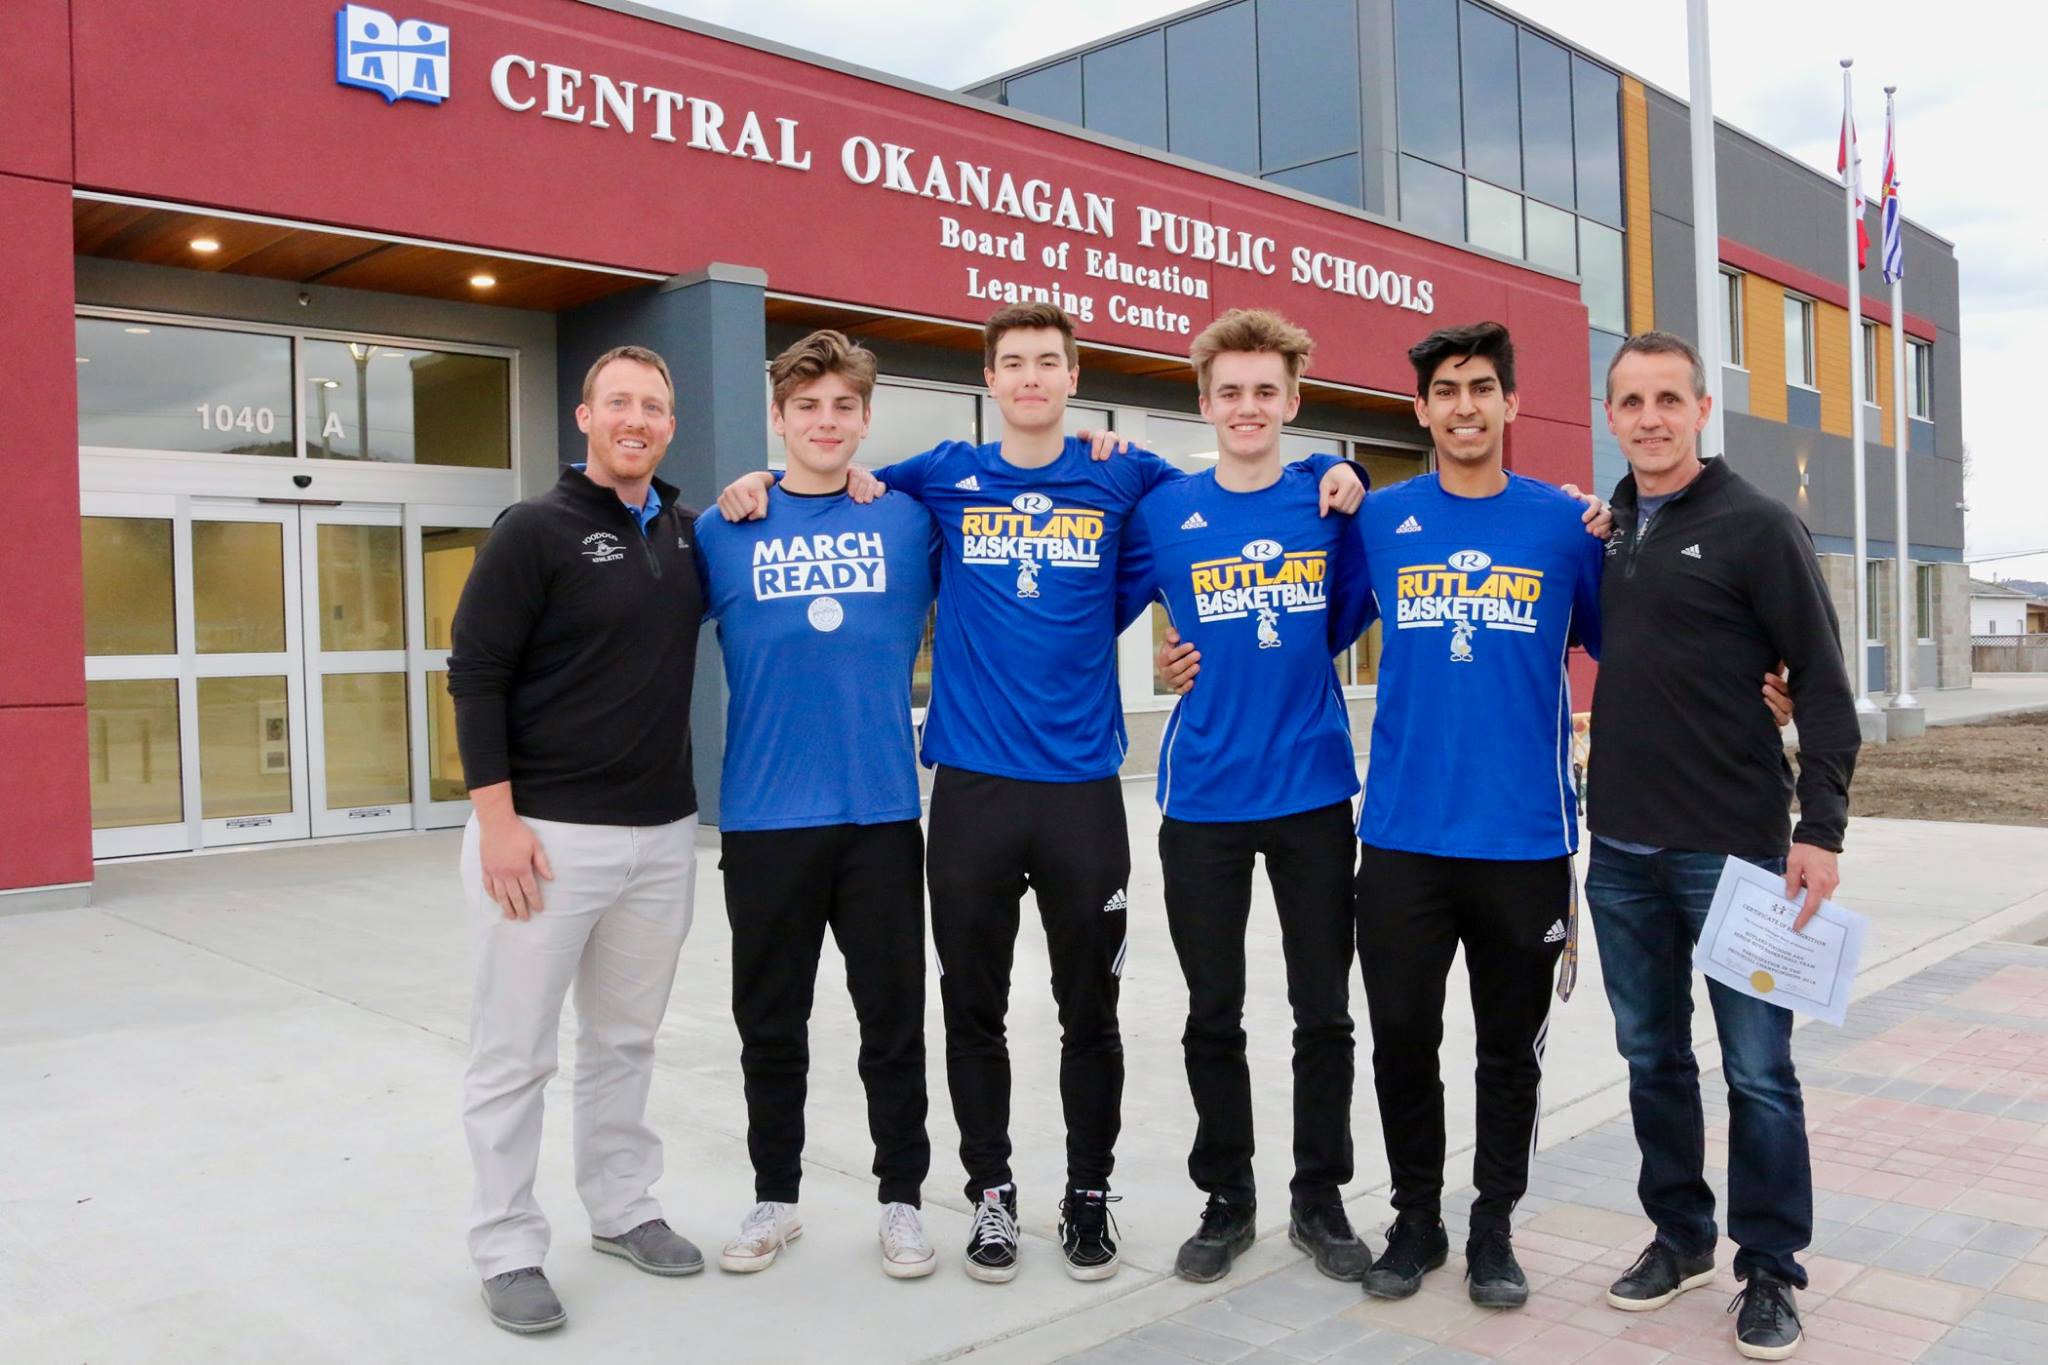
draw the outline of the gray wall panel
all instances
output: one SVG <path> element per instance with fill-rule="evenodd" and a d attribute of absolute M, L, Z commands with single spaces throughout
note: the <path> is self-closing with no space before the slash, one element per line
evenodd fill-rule
<path fill-rule="evenodd" d="M 1662 214 L 1688 224 L 1693 221 L 1689 116 L 1685 106 L 1655 92 L 1648 92 L 1647 97 L 1649 141 L 1652 173 L 1651 202 L 1653 213 Z"/>
<path fill-rule="evenodd" d="M 1697 306 L 1693 267 L 1694 233 L 1691 223 L 1653 212 L 1652 219 L 1653 292 L 1657 327 L 1697 341 Z"/>

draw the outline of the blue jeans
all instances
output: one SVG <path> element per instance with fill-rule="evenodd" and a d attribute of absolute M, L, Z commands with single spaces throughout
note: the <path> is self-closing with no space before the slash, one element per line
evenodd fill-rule
<path fill-rule="evenodd" d="M 1631 1110 L 1642 1161 L 1637 1191 L 1660 1241 L 1683 1255 L 1708 1252 L 1717 1242 L 1713 1193 L 1704 1178 L 1705 1139 L 1698 1066 L 1692 1047 L 1692 956 L 1726 857 L 1722 854 L 1673 850 L 1637 856 L 1595 840 L 1585 890 L 1593 917 L 1607 996 L 1615 1018 L 1617 1046 L 1629 1065 Z M 1729 1097 L 1728 1232 L 1739 1248 L 1734 1265 L 1739 1278 L 1758 1268 L 1804 1288 L 1807 1276 L 1795 1256 L 1812 1240 L 1812 1183 L 1801 1089 L 1791 1060 L 1791 1012 L 1708 981 Z M 1752 860 L 1782 872 L 1784 859 Z"/>

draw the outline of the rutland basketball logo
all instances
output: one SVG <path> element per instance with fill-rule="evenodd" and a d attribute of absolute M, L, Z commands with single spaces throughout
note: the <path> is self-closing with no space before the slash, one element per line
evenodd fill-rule
<path fill-rule="evenodd" d="M 1247 543 L 1236 556 L 1197 562 L 1190 566 L 1190 586 L 1195 598 L 1197 618 L 1203 622 L 1254 619 L 1259 650 L 1282 649 L 1285 641 L 1278 624 L 1284 614 L 1327 611 L 1327 551 L 1288 551 L 1276 540 L 1261 538 Z"/>
<path fill-rule="evenodd" d="M 1453 662 L 1473 662 L 1478 656 L 1474 642 L 1480 630 L 1533 634 L 1538 631 L 1537 606 L 1544 588 L 1543 571 L 1497 564 L 1485 552 L 1471 548 L 1449 555 L 1444 562 L 1404 566 L 1396 571 L 1396 629 L 1450 629 L 1448 658 Z"/>
<path fill-rule="evenodd" d="M 1028 492 L 1016 496 L 1009 506 L 975 506 L 961 510 L 962 559 L 965 564 L 997 566 L 1014 573 L 1015 592 L 1019 598 L 1039 598 L 1041 569 L 1097 569 L 1101 562 L 1101 543 L 1107 531 L 1103 512 L 1089 507 L 1060 507 L 1046 493 Z"/>

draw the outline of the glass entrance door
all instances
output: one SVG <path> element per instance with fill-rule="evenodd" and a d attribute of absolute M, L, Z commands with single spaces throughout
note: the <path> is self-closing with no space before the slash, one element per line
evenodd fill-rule
<path fill-rule="evenodd" d="M 457 825 L 469 814 L 446 679 L 452 612 L 495 509 L 457 506 L 346 504 L 323 507 L 152 493 L 86 492 L 82 496 L 87 628 L 87 694 L 95 857 L 110 857 L 276 840 Z"/>

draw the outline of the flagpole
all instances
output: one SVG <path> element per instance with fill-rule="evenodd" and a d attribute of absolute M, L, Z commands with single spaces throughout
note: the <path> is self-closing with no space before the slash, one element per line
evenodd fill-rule
<path fill-rule="evenodd" d="M 1857 166 L 1855 150 L 1849 142 L 1853 104 L 1851 69 L 1853 58 L 1841 58 L 1843 91 L 1842 162 L 1847 256 L 1849 353 L 1851 396 L 1851 430 L 1854 485 L 1854 551 L 1855 563 L 1853 647 L 1849 663 L 1855 687 L 1855 709 L 1860 713 L 1876 713 L 1868 688 L 1868 547 L 1860 272 L 1858 257 Z"/>
<path fill-rule="evenodd" d="M 1893 324 L 1892 364 L 1894 387 L 1893 422 L 1896 522 L 1898 686 L 1889 709 L 1896 711 L 1920 707 L 1912 685 L 1915 633 L 1912 628 L 1917 610 L 1917 593 L 1909 592 L 1908 487 L 1909 444 L 1905 315 L 1902 303 L 1902 222 L 1897 223 L 1901 252 L 1901 260 L 1895 265 L 1889 258 L 1893 229 L 1892 218 L 1898 215 L 1895 116 L 1895 86 L 1885 86 L 1887 98 L 1887 130 L 1885 172 L 1888 193 L 1883 210 L 1886 219 L 1884 238 L 1886 272 L 1890 277 L 1890 302 Z"/>
<path fill-rule="evenodd" d="M 1704 460 L 1725 454 L 1722 400 L 1726 356 L 1718 329 L 1723 285 L 1719 269 L 1718 217 L 1707 0 L 1688 0 L 1689 80 L 1694 262 L 1697 318 L 1696 339 L 1706 374 L 1711 403 L 1707 425 L 1700 435 L 1698 454 Z"/>

